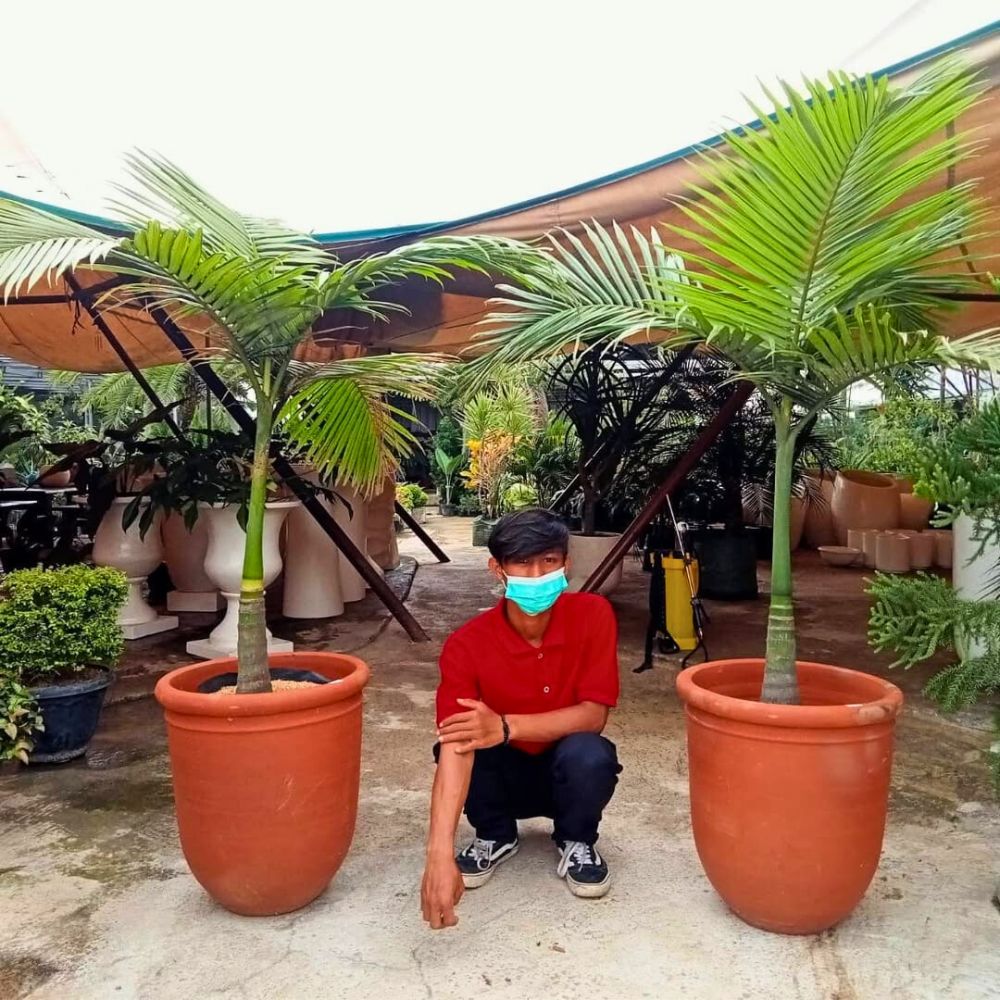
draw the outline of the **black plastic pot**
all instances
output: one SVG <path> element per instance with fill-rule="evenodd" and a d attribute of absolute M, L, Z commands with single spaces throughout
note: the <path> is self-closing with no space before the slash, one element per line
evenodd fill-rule
<path fill-rule="evenodd" d="M 100 676 L 63 684 L 32 688 L 31 693 L 38 703 L 45 729 L 34 736 L 34 748 L 29 755 L 29 763 L 36 764 L 62 763 L 83 755 L 97 728 L 106 692 L 112 680 L 110 671 L 103 668 L 95 668 L 101 671 Z"/>
<path fill-rule="evenodd" d="M 746 600 L 758 597 L 758 587 L 756 571 L 758 558 L 757 541 L 753 534 L 739 531 L 728 531 L 705 528 L 698 531 L 693 542 L 699 565 L 699 595 L 704 598 L 718 600 Z"/>

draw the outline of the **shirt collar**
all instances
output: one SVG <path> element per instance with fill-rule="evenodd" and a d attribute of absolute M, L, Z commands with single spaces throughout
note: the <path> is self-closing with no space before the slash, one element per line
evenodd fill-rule
<path fill-rule="evenodd" d="M 496 630 L 507 653 L 518 654 L 536 651 L 537 647 L 533 646 L 514 630 L 506 615 L 506 598 L 502 597 L 493 612 L 496 620 Z M 553 606 L 552 614 L 542 638 L 542 648 L 547 648 L 564 645 L 566 641 L 567 615 L 566 602 L 562 594 Z"/>

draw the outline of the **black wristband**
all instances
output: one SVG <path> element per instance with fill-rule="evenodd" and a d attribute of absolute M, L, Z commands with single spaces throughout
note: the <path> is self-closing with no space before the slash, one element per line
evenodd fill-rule
<path fill-rule="evenodd" d="M 505 715 L 500 715 L 503 732 L 503 741 L 502 745 L 508 745 L 510 740 L 510 728 Z"/>

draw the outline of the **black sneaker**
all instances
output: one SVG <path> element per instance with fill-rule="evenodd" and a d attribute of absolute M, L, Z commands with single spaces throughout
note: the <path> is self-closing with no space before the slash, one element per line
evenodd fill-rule
<path fill-rule="evenodd" d="M 559 877 L 564 877 L 571 892 L 578 897 L 593 898 L 603 897 L 609 890 L 611 881 L 607 864 L 594 846 L 581 842 L 559 842 L 556 846 L 560 853 L 560 859 L 557 869 Z"/>
<path fill-rule="evenodd" d="M 484 840 L 477 837 L 472 843 L 456 855 L 456 862 L 462 875 L 465 887 L 469 889 L 479 887 L 490 879 L 499 865 L 517 853 L 519 845 L 517 840 L 502 845 L 493 840 Z"/>

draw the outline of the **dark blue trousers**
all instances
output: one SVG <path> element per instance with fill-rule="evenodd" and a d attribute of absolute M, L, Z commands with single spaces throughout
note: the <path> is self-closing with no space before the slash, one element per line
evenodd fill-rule
<path fill-rule="evenodd" d="M 575 733 L 562 739 L 541 754 L 533 755 L 508 746 L 501 746 L 476 751 L 470 786 L 464 811 L 478 838 L 506 843 L 517 838 L 517 820 L 547 816 L 555 821 L 553 838 L 558 841 L 577 841 L 592 844 L 597 841 L 602 812 L 612 797 L 621 769 L 617 759 L 616 747 L 611 741 L 596 733 Z"/>

